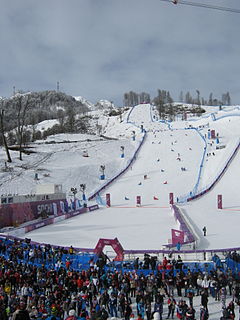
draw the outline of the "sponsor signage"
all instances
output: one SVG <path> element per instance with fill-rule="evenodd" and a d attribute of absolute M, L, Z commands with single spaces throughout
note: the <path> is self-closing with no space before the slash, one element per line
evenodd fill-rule
<path fill-rule="evenodd" d="M 99 206 L 97 205 L 93 205 L 89 207 L 88 206 L 89 211 L 93 211 L 99 209 Z"/>

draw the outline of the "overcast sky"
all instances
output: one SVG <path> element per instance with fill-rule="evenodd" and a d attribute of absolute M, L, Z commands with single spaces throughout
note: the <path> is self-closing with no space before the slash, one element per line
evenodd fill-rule
<path fill-rule="evenodd" d="M 123 94 L 131 90 L 138 92 L 149 92 L 152 98 L 157 95 L 157 89 L 166 89 L 177 101 L 180 91 L 190 91 L 195 97 L 197 88 L 206 99 L 212 91 L 214 96 L 220 99 L 222 93 L 229 91 L 234 104 L 240 104 L 240 43 L 239 39 L 240 21 L 240 14 L 212 10 L 168 3 L 157 0 L 43 0 L 39 1 L 27 0 L 0 0 L 0 95 L 8 97 L 12 94 L 14 85 L 19 90 L 28 90 L 35 91 L 56 89 L 58 80 L 62 92 L 76 96 L 80 95 L 94 103 L 101 99 L 113 100 L 117 105 L 122 105 Z M 236 8 L 240 9 L 240 0 L 197 0 L 196 2 Z"/>

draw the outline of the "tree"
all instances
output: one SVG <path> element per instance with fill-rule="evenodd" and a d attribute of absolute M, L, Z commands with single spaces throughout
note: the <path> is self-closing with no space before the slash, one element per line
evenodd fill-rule
<path fill-rule="evenodd" d="M 227 105 L 231 105 L 231 98 L 229 92 L 227 92 L 226 96 L 227 94 Z"/>
<path fill-rule="evenodd" d="M 213 105 L 213 93 L 210 93 L 209 98 L 208 104 L 211 106 Z"/>
<path fill-rule="evenodd" d="M 5 135 L 4 118 L 4 108 L 3 99 L 1 99 L 1 103 L 0 118 L 0 130 L 2 138 L 2 139 L 6 153 L 7 157 L 7 162 L 11 163 L 12 161 L 9 150 L 7 142 Z"/>
<path fill-rule="evenodd" d="M 16 109 L 17 121 L 17 139 L 19 147 L 19 160 L 22 160 L 22 148 L 24 140 L 24 131 L 27 120 L 27 114 L 31 106 L 29 100 L 29 95 L 22 95 L 18 94 L 11 100 L 12 106 Z"/>
<path fill-rule="evenodd" d="M 227 105 L 231 105 L 231 100 L 229 92 L 222 94 L 222 104 Z"/>
<path fill-rule="evenodd" d="M 193 100 L 190 93 L 188 91 L 185 96 L 185 100 L 187 104 L 189 104 L 193 103 Z"/>
<path fill-rule="evenodd" d="M 196 90 L 197 94 L 197 101 L 196 102 L 199 107 L 201 105 L 200 96 L 200 91 L 198 90 Z"/>
<path fill-rule="evenodd" d="M 179 97 L 179 102 L 183 102 L 183 91 L 181 91 Z"/>
<path fill-rule="evenodd" d="M 59 109 L 57 112 L 57 118 L 59 122 L 60 127 L 62 128 L 64 127 L 65 113 L 62 109 Z"/>
<path fill-rule="evenodd" d="M 66 127 L 67 132 L 75 132 L 75 123 L 76 125 L 75 116 L 75 112 L 73 108 L 71 107 L 69 107 L 66 112 L 66 115 L 67 119 L 65 125 L 65 129 Z"/>
<path fill-rule="evenodd" d="M 40 130 L 38 130 L 34 132 L 32 136 L 32 141 L 41 140 L 42 138 L 42 134 Z"/>

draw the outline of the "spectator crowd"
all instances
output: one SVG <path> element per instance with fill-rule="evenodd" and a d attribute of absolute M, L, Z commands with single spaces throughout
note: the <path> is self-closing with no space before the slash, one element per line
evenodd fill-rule
<path fill-rule="evenodd" d="M 219 267 L 207 272 L 200 270 L 191 271 L 183 268 L 184 264 L 179 255 L 177 260 L 164 258 L 161 264 L 161 270 L 157 266 L 156 259 L 146 255 L 142 263 L 138 258 L 134 261 L 132 270 L 125 271 L 114 268 L 106 268 L 107 260 L 103 253 L 96 261 L 89 259 L 88 267 L 83 270 L 74 270 L 71 259 L 77 254 L 71 246 L 66 253 L 66 249 L 49 245 L 42 246 L 30 243 L 29 239 L 21 240 L 11 240 L 4 238 L 0 238 L 0 320 L 27 320 L 31 319 L 64 320 L 105 320 L 109 318 L 159 320 L 166 318 L 176 318 L 186 320 L 198 319 L 205 320 L 212 317 L 209 308 L 209 301 L 217 301 L 222 314 L 221 319 L 234 319 L 239 312 L 240 298 L 240 286 L 238 277 L 229 270 L 223 270 Z M 148 273 L 144 273 L 140 267 L 142 267 L 151 269 Z M 199 310 L 195 310 L 197 300 Z M 67 259 L 62 258 L 67 255 Z"/>

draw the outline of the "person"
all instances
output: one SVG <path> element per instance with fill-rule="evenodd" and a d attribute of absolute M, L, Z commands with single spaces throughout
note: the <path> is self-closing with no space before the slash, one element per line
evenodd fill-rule
<path fill-rule="evenodd" d="M 113 316 L 117 317 L 117 299 L 113 293 L 111 293 L 108 303 L 109 305 L 110 313 L 111 317 L 115 317 Z"/>
<path fill-rule="evenodd" d="M 68 320 L 77 320 L 76 313 L 74 309 L 71 309 L 69 312 L 69 316 L 65 319 Z"/>
<path fill-rule="evenodd" d="M 195 318 L 195 309 L 191 306 L 187 309 L 186 314 L 186 318 L 184 319 L 189 320 L 194 320 Z"/>
<path fill-rule="evenodd" d="M 176 301 L 173 297 L 173 294 L 172 296 L 171 294 L 167 302 L 168 304 L 168 314 L 167 318 L 168 320 L 170 316 L 171 316 L 173 320 L 176 303 Z"/>
<path fill-rule="evenodd" d="M 163 308 L 163 300 L 162 298 L 162 302 L 159 298 L 157 302 L 155 302 L 154 307 L 154 314 L 157 313 L 159 313 L 159 319 L 162 320 Z"/>
<path fill-rule="evenodd" d="M 205 310 L 208 312 L 208 295 L 206 291 L 205 290 L 201 292 L 201 303 Z"/>
<path fill-rule="evenodd" d="M 223 310 L 226 306 L 226 298 L 227 294 L 225 286 L 224 288 L 223 286 L 220 290 L 220 298 Z"/>
<path fill-rule="evenodd" d="M 206 320 L 210 317 L 209 316 L 207 309 L 203 306 L 201 306 L 200 309 L 200 320 Z"/>
<path fill-rule="evenodd" d="M 103 305 L 101 312 L 101 320 L 107 320 L 109 316 L 109 315 L 105 307 Z"/>
<path fill-rule="evenodd" d="M 124 319 L 126 320 L 130 320 L 130 317 L 132 313 L 132 309 L 129 303 L 126 301 L 125 304 Z"/>
<path fill-rule="evenodd" d="M 220 319 L 221 320 L 226 320 L 231 319 L 228 311 L 226 308 L 222 308 L 222 315 Z"/>
<path fill-rule="evenodd" d="M 0 303 L 0 319 L 3 320 L 7 320 L 8 318 L 5 306 L 3 301 L 1 298 Z"/>
<path fill-rule="evenodd" d="M 160 316 L 159 312 L 154 312 L 153 317 L 154 320 L 160 320 Z"/>
<path fill-rule="evenodd" d="M 181 243 L 179 241 L 176 246 L 177 250 L 180 251 L 181 245 Z"/>
<path fill-rule="evenodd" d="M 230 319 L 234 319 L 235 317 L 235 313 L 234 308 L 235 310 L 234 302 L 232 301 L 231 300 L 227 308 L 227 309 L 229 316 Z"/>
<path fill-rule="evenodd" d="M 207 230 L 205 225 L 202 230 L 203 230 L 204 237 L 205 235 L 206 237 L 206 232 Z"/>
<path fill-rule="evenodd" d="M 189 288 L 187 290 L 187 296 L 189 300 L 189 304 L 192 308 L 193 306 L 193 300 L 194 294 L 194 290 L 192 286 L 193 285 L 189 285 Z"/>
<path fill-rule="evenodd" d="M 19 304 L 19 306 L 15 312 L 13 313 L 12 320 L 30 320 L 29 312 L 26 309 L 26 305 L 25 301 L 21 300 Z"/>

